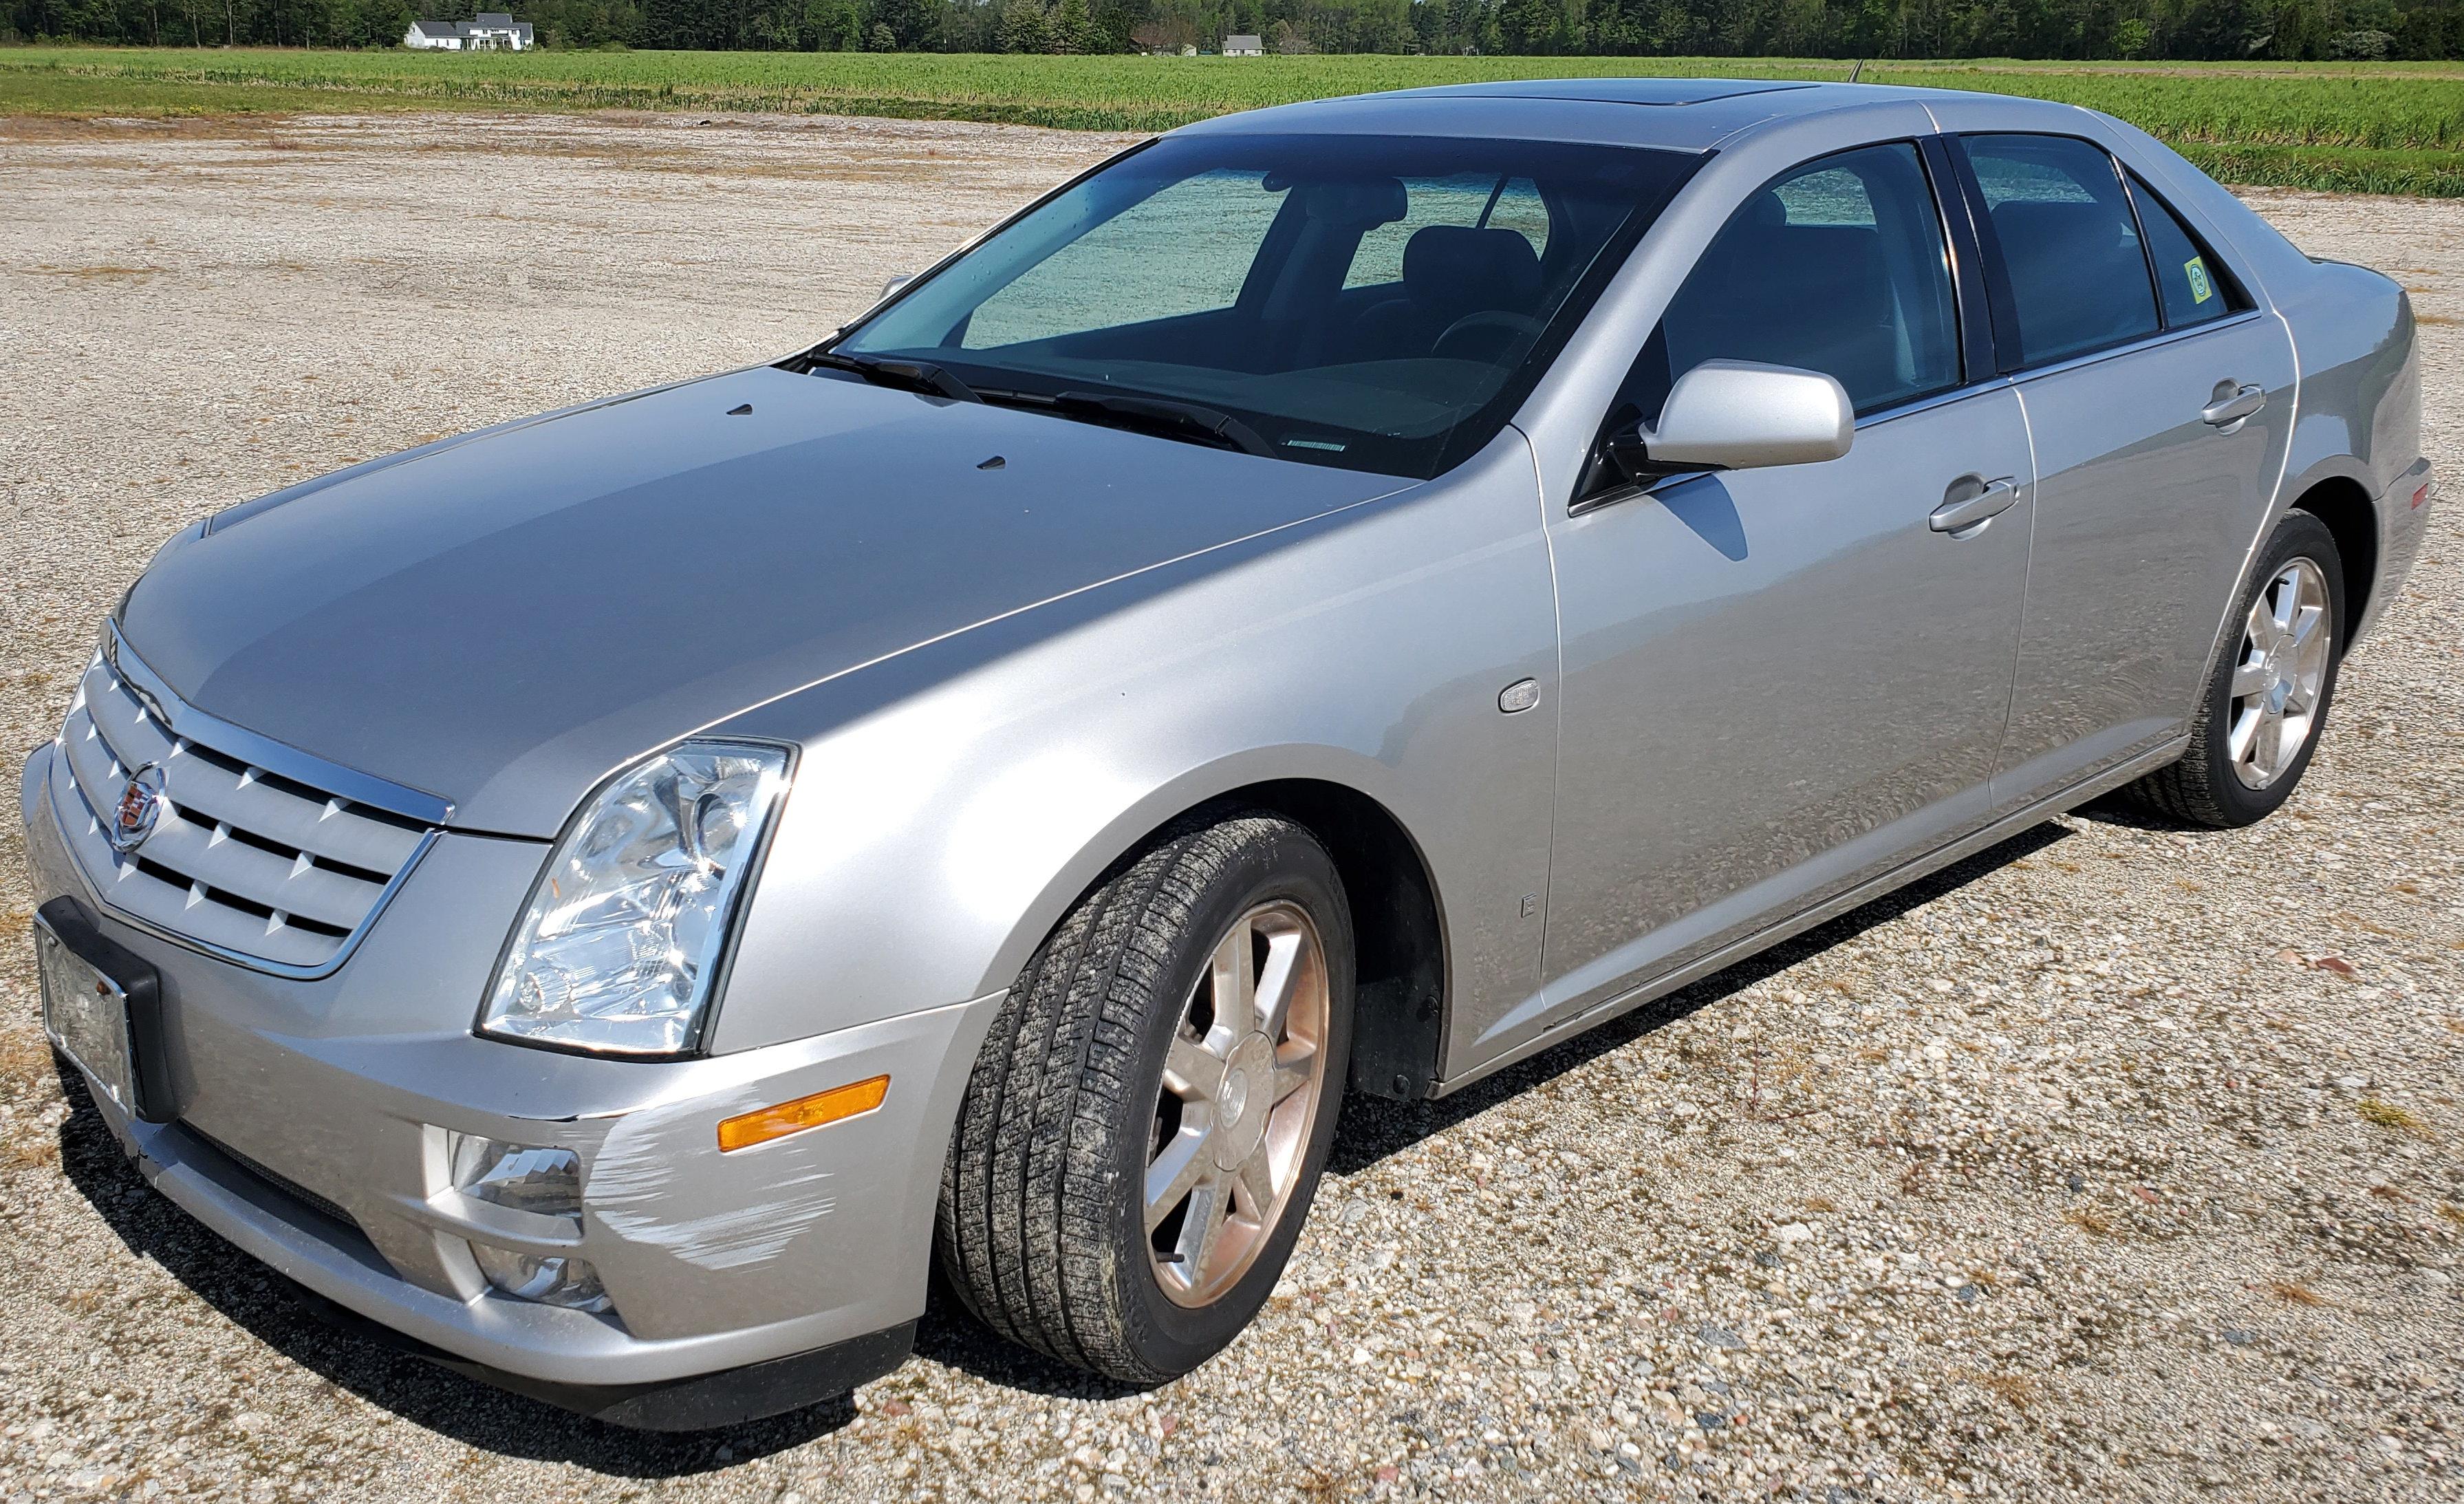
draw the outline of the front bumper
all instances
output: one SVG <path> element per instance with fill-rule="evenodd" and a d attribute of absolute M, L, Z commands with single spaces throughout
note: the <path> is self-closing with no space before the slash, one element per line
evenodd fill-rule
<path fill-rule="evenodd" d="M 999 996 L 928 1009 L 780 1045 L 701 1059 L 645 1062 L 583 1057 L 478 1039 L 468 1028 L 499 943 L 546 850 L 537 843 L 447 834 L 429 851 L 352 960 L 330 978 L 299 982 L 235 965 L 119 922 L 62 842 L 51 797 L 54 746 L 29 758 L 20 789 L 37 905 L 65 894 L 86 906 L 110 939 L 156 968 L 176 1120 L 146 1124 L 96 1097 L 106 1123 L 157 1188 L 235 1245 L 336 1306 L 380 1324 L 442 1360 L 567 1404 L 560 1390 L 614 1398 L 764 1363 L 772 1390 L 782 1374 L 867 1373 L 923 1310 L 934 1206 L 950 1124 Z M 471 1201 L 451 1186 L 446 1145 L 451 1132 L 576 1150 L 585 1167 L 581 1226 Z M 490 1291 L 470 1250 L 473 1240 L 518 1251 L 578 1254 L 597 1268 L 613 1310 L 598 1315 L 515 1300 Z M 883 1073 L 891 1077 L 888 1099 L 873 1113 L 731 1154 L 717 1150 L 715 1124 L 728 1117 Z M 645 1423 L 620 1404 L 610 1418 Z"/>

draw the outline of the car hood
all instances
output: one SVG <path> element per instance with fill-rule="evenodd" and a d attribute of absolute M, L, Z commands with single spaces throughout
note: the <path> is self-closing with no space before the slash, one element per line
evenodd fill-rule
<path fill-rule="evenodd" d="M 679 385 L 486 431 L 341 474 L 233 511 L 168 544 L 133 590 L 120 618 L 127 645 L 195 707 L 296 748 L 451 801 L 456 828 L 548 837 L 592 783 L 639 755 L 766 700 L 917 645 L 1134 571 L 1397 490 L 1394 478 L 1250 456 L 1030 413 L 764 368 Z"/>

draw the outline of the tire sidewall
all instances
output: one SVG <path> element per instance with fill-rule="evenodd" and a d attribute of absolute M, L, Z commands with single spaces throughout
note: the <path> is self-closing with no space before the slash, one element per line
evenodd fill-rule
<path fill-rule="evenodd" d="M 2301 781 L 2322 736 L 2338 685 L 2345 637 L 2345 580 L 2332 532 L 2313 514 L 2295 510 L 2277 523 L 2235 604 L 2209 683 L 2202 744 L 2192 751 L 2206 761 L 2207 782 L 2216 805 L 2232 826 L 2252 825 L 2283 806 Z M 2328 662 L 2312 725 L 2295 760 L 2268 786 L 2254 789 L 2243 783 L 2234 769 L 2229 744 L 2232 722 L 2232 678 L 2239 663 L 2248 614 L 2257 599 L 2291 560 L 2304 556 L 2317 564 L 2325 580 L 2329 601 L 2326 626 L 2331 634 Z"/>
<path fill-rule="evenodd" d="M 1125 1193 L 1114 1197 L 1112 1266 L 1122 1283 L 1120 1307 L 1132 1347 L 1145 1363 L 1165 1377 L 1187 1373 L 1226 1346 L 1249 1323 L 1270 1295 L 1301 1229 L 1332 1139 L 1347 1075 L 1354 984 L 1353 939 L 1346 896 L 1331 857 L 1299 828 L 1278 821 L 1259 839 L 1248 841 L 1214 877 L 1175 937 L 1162 974 L 1166 983 L 1143 1019 L 1135 1084 L 1122 1098 L 1125 1120 L 1114 1126 L 1119 1158 L 1113 1169 Z M 1278 1226 L 1243 1279 L 1209 1307 L 1184 1308 L 1165 1295 L 1152 1270 L 1141 1212 L 1151 1124 L 1171 1036 L 1179 1024 L 1183 1004 L 1224 931 L 1248 908 L 1276 898 L 1295 902 L 1309 913 L 1324 948 L 1330 996 L 1327 1073 L 1301 1171 Z"/>

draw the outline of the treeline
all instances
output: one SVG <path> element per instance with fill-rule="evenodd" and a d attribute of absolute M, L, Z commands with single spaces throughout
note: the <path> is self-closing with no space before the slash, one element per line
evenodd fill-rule
<path fill-rule="evenodd" d="M 1256 33 L 1274 52 L 1544 55 L 1662 55 L 1944 58 L 2377 60 L 2464 57 L 2464 0 L 534 0 L 509 7 L 548 47 L 1056 53 L 1215 50 L 1228 33 Z M 457 19 L 481 7 L 464 0 L 0 0 L 0 40 L 65 40 L 165 46 L 254 45 L 367 47 L 397 45 L 412 18 Z"/>

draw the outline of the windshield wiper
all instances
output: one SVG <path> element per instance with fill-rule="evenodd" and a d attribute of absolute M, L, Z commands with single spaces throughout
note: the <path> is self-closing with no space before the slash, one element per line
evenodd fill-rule
<path fill-rule="evenodd" d="M 926 362 L 885 358 L 815 350 L 798 357 L 795 364 L 807 372 L 817 365 L 848 371 L 871 383 L 961 401 L 978 402 L 982 400 L 975 389 L 945 367 Z"/>
<path fill-rule="evenodd" d="M 1193 439 L 1264 457 L 1274 457 L 1274 450 L 1254 430 L 1230 414 L 1201 405 L 1153 398 L 1082 390 L 1063 390 L 1047 400 L 1054 409 L 1082 413 L 1162 436 Z"/>

